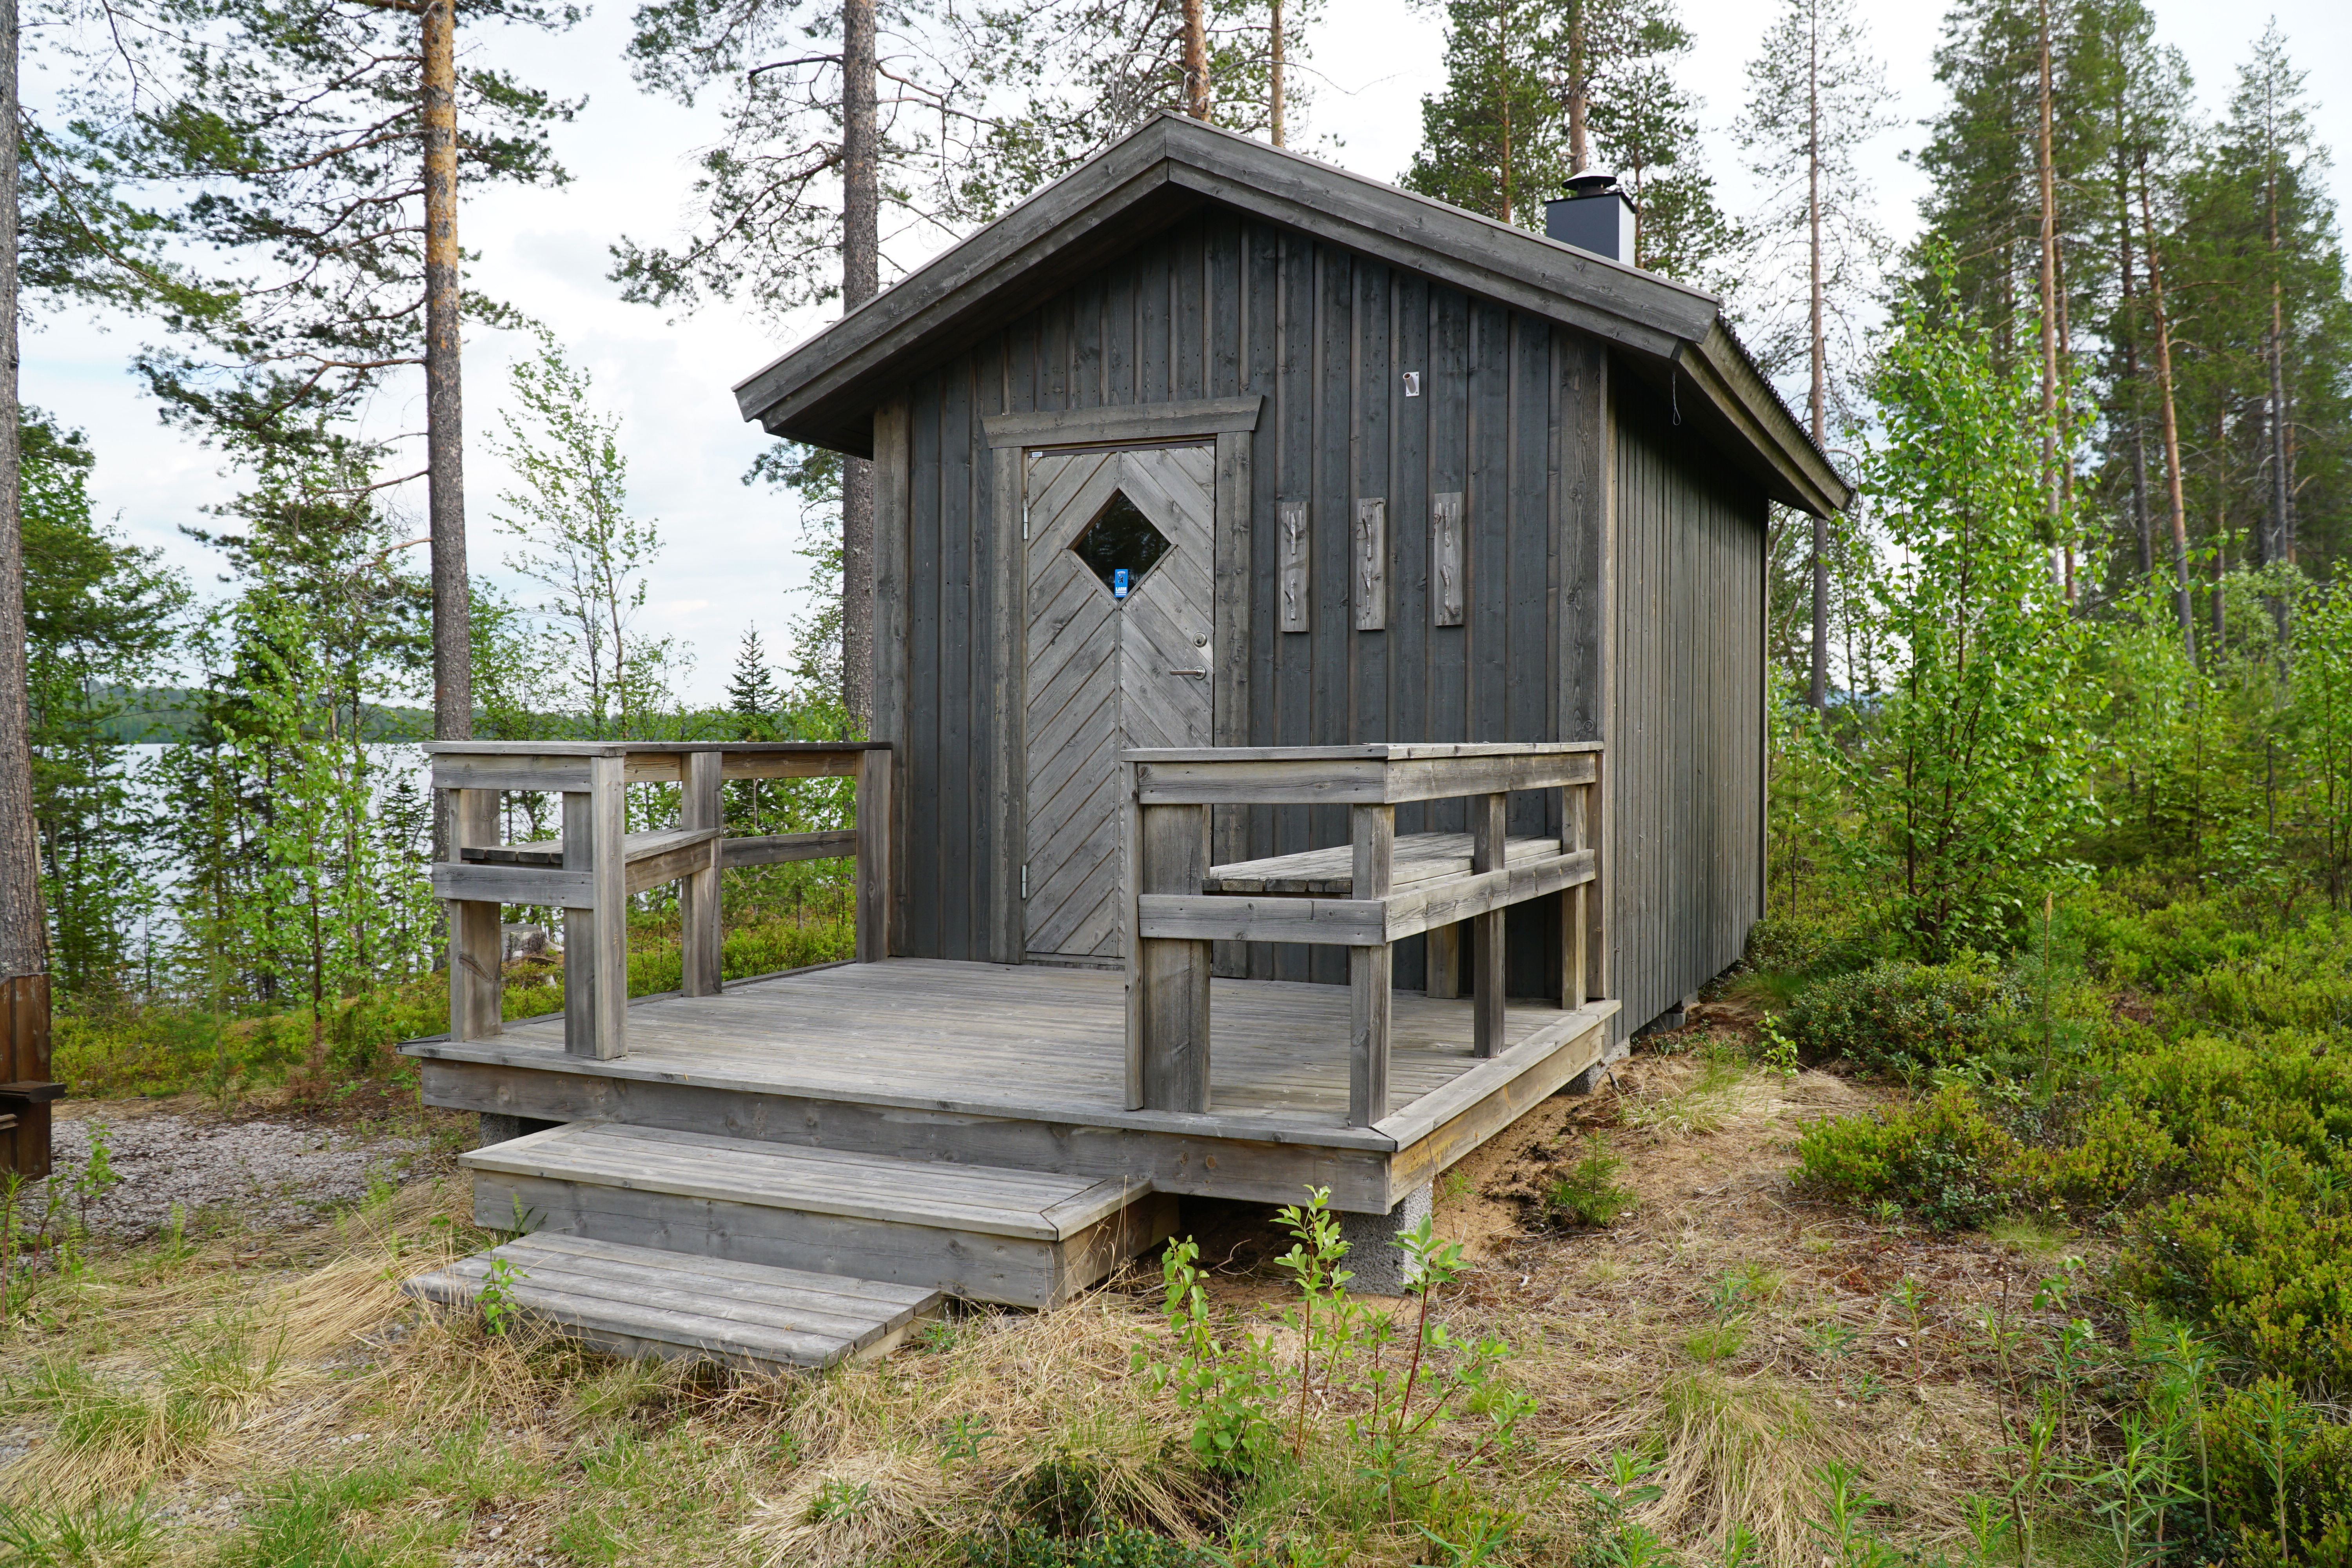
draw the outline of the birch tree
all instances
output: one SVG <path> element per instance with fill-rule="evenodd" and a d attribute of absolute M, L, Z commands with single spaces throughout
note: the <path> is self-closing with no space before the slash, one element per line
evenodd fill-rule
<path fill-rule="evenodd" d="M 627 499 L 627 463 L 618 443 L 619 417 L 594 412 L 592 378 L 543 335 L 538 352 L 510 370 L 511 405 L 502 413 L 503 434 L 492 439 L 493 449 L 516 475 L 515 484 L 499 496 L 496 513 L 503 532 L 513 542 L 504 563 L 545 594 L 537 607 L 564 647 L 572 703 L 593 736 L 625 736 L 664 699 L 676 652 L 672 639 L 643 633 L 636 624 L 647 594 L 646 573 L 662 548 L 658 522 L 634 515 Z"/>

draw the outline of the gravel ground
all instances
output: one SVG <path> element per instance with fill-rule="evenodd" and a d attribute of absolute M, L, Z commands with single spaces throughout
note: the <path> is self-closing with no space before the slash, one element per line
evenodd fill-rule
<path fill-rule="evenodd" d="M 126 1239 L 167 1227 L 174 1205 L 194 1223 L 208 1212 L 241 1229 L 277 1229 L 313 1223 L 325 1209 L 363 1197 L 373 1178 L 401 1181 L 422 1172 L 431 1159 L 428 1139 L 374 1136 L 272 1121 L 201 1122 L 168 1112 L 113 1122 L 98 1116 L 58 1121 L 54 1127 L 54 1183 L 63 1184 L 70 1204 L 72 1184 L 88 1164 L 94 1132 L 102 1129 L 110 1166 L 121 1181 L 103 1197 L 90 1202 L 88 1221 L 94 1231 Z M 29 1219 L 47 1200 L 38 1183 L 21 1200 Z"/>

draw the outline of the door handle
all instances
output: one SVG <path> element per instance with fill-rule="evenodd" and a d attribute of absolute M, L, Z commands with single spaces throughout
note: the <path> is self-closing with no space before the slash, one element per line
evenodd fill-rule
<path fill-rule="evenodd" d="M 1208 679 L 1210 671 L 1194 668 L 1181 668 L 1171 667 L 1168 668 L 1167 673 L 1198 679 Z"/>

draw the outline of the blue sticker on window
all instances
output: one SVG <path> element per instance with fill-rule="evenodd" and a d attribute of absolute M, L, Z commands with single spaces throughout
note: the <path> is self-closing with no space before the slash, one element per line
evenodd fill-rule
<path fill-rule="evenodd" d="M 1123 599 L 1129 595 L 1130 588 L 1130 571 L 1127 568 L 1116 568 L 1113 574 L 1112 591 L 1116 599 Z"/>

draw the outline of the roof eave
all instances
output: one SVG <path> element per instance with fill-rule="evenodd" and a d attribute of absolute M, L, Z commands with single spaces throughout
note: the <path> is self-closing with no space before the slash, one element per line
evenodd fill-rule
<path fill-rule="evenodd" d="M 871 454 L 870 409 L 914 360 L 941 359 L 978 340 L 1027 300 L 1039 298 L 1208 201 L 1438 279 L 1485 299 L 1593 334 L 1664 369 L 1685 371 L 1778 500 L 1812 511 L 1842 510 L 1853 492 L 1808 437 L 1723 324 L 1717 300 L 1698 290 L 1243 137 L 1165 113 L 736 385 L 739 409 L 772 434 L 862 456 Z"/>

